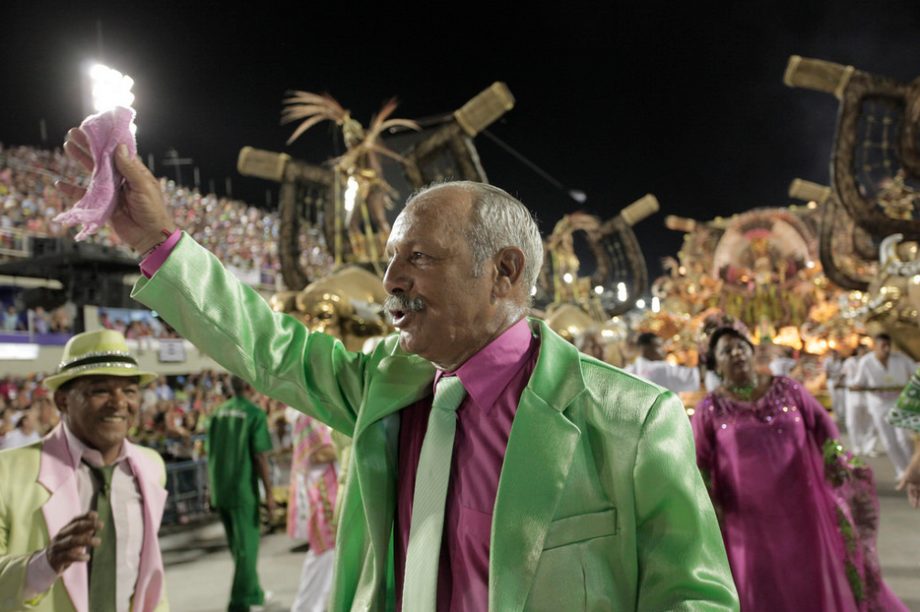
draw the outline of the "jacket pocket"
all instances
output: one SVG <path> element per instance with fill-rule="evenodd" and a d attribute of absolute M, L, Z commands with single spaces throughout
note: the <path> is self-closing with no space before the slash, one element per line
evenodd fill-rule
<path fill-rule="evenodd" d="M 616 507 L 598 512 L 573 516 L 553 521 L 550 525 L 544 544 L 544 550 L 548 550 L 600 537 L 611 536 L 617 534 L 616 513 Z"/>

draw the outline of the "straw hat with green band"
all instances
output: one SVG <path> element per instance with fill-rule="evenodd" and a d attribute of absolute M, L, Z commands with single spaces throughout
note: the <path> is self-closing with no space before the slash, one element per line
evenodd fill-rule
<path fill-rule="evenodd" d="M 45 378 L 43 382 L 52 391 L 57 389 L 66 382 L 79 377 L 95 375 L 122 376 L 128 377 L 135 376 L 139 377 L 139 384 L 144 385 L 156 379 L 157 373 L 141 370 L 136 359 L 129 353 L 125 337 L 115 330 L 104 329 L 78 334 L 71 338 L 65 346 L 62 360 L 55 374 Z"/>

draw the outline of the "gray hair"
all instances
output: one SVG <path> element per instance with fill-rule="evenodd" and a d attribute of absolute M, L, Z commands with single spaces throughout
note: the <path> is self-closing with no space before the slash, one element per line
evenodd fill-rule
<path fill-rule="evenodd" d="M 455 187 L 471 193 L 473 197 L 471 224 L 464 234 L 471 251 L 474 277 L 482 276 L 489 259 L 505 247 L 517 247 L 524 253 L 525 262 L 522 278 L 528 304 L 530 303 L 531 289 L 536 283 L 544 256 L 543 244 L 536 220 L 528 208 L 518 200 L 500 188 L 488 184 L 469 181 L 435 182 L 417 191 L 407 200 L 406 205 L 422 195 L 443 187 Z"/>

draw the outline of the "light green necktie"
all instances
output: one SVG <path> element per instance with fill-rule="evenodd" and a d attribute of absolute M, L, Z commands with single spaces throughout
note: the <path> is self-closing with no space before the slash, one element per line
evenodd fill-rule
<path fill-rule="evenodd" d="M 103 522 L 103 527 L 96 535 L 101 538 L 101 543 L 92 550 L 89 571 L 89 611 L 94 612 L 116 612 L 116 534 L 110 497 L 112 475 L 117 463 L 100 467 L 90 466 L 91 470 L 101 483 L 96 498 L 96 510 L 99 521 Z"/>
<path fill-rule="evenodd" d="M 407 549 L 402 609 L 408 612 L 436 612 L 438 572 L 445 510 L 445 505 L 456 426 L 456 411 L 466 393 L 462 384 L 457 376 L 441 377 L 436 388 L 426 433 L 420 454 L 414 492 L 409 541 Z"/>

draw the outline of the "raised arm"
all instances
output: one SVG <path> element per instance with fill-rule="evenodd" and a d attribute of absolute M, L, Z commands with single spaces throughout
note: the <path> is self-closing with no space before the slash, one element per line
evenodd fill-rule
<path fill-rule="evenodd" d="M 210 253 L 184 234 L 151 279 L 141 278 L 134 290 L 134 297 L 157 312 L 184 337 L 231 372 L 250 382 L 259 392 L 284 402 L 351 436 L 364 389 L 367 358 L 359 353 L 349 353 L 340 342 L 323 334 L 309 332 L 302 324 L 291 317 L 274 312 L 260 295 L 243 284 Z M 128 156 L 120 146 L 114 163 L 125 178 L 111 223 L 119 237 L 143 255 L 166 240 L 176 228 L 165 202 L 158 182 L 139 159 Z M 66 152 L 88 170 L 92 170 L 93 161 L 85 134 L 76 128 L 69 131 L 65 146 Z M 84 190 L 72 185 L 59 185 L 60 190 L 74 198 L 82 197 Z"/>

